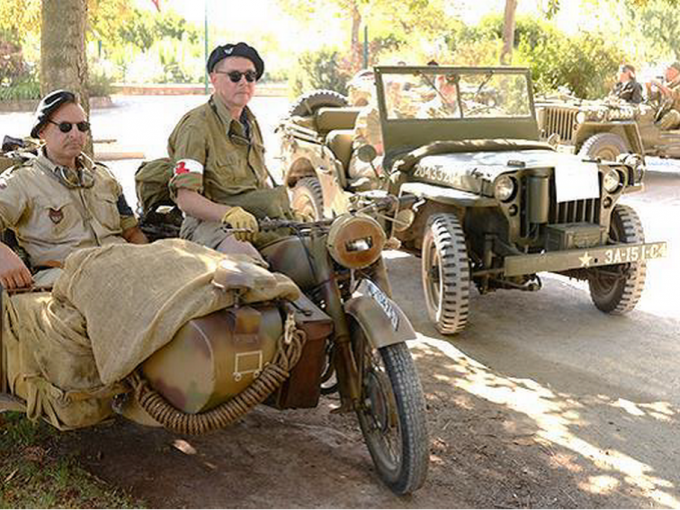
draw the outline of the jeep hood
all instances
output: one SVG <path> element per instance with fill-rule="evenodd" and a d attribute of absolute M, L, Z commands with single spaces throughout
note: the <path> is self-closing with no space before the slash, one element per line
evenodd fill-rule
<path fill-rule="evenodd" d="M 580 156 L 548 150 L 526 150 L 491 152 L 476 152 L 441 154 L 423 157 L 413 168 L 412 180 L 451 187 L 461 190 L 489 196 L 492 196 L 492 184 L 499 175 L 534 168 L 553 168 L 557 165 L 569 166 L 573 168 L 585 164 Z"/>

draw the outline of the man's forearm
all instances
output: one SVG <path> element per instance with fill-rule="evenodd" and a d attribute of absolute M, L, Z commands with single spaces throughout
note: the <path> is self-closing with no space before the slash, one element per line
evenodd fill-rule
<path fill-rule="evenodd" d="M 177 205 L 184 213 L 195 218 L 206 221 L 221 221 L 225 214 L 231 207 L 215 203 L 205 197 L 194 191 L 183 189 L 179 189 L 177 195 Z"/>
<path fill-rule="evenodd" d="M 134 244 L 148 244 L 148 239 L 138 226 L 134 226 L 123 231 L 122 236 L 127 242 Z"/>

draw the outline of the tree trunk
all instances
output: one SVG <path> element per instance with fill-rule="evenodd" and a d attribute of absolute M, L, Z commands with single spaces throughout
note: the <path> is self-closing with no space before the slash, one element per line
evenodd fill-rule
<path fill-rule="evenodd" d="M 500 62 L 503 65 L 510 65 L 512 58 L 512 54 L 514 42 L 515 20 L 515 14 L 518 0 L 506 0 L 505 8 L 503 32 L 503 48 L 501 53 Z"/>
<path fill-rule="evenodd" d="M 358 2 L 356 0 L 352 2 L 352 14 L 351 41 L 351 54 L 352 72 L 357 72 L 362 66 L 362 45 L 360 39 L 360 31 L 362 19 L 358 6 Z"/>
<path fill-rule="evenodd" d="M 86 86 L 88 79 L 87 62 L 85 48 L 85 35 L 87 19 L 87 0 L 42 0 L 41 50 L 40 71 L 40 78 L 41 94 L 44 95 L 56 89 L 65 89 L 75 93 L 87 115 L 89 116 L 89 98 Z M 92 155 L 92 142 L 90 138 L 86 151 Z"/>

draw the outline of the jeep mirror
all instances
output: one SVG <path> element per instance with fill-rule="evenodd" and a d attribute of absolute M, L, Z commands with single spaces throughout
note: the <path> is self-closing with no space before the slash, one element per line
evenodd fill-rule
<path fill-rule="evenodd" d="M 371 162 L 377 157 L 377 152 L 375 148 L 371 145 L 362 145 L 357 151 L 357 156 L 360 161 L 367 163 Z"/>

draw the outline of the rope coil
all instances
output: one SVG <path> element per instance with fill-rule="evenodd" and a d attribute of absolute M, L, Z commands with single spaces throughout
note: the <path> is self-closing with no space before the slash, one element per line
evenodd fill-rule
<path fill-rule="evenodd" d="M 260 375 L 246 388 L 229 400 L 206 412 L 194 414 L 185 413 L 177 409 L 149 385 L 148 381 L 137 371 L 128 377 L 128 381 L 132 386 L 136 400 L 149 415 L 164 427 L 176 433 L 192 435 L 202 434 L 223 428 L 233 423 L 261 403 L 281 386 L 301 357 L 307 334 L 296 326 L 293 312 L 289 310 L 284 325 L 284 331 L 277 341 L 277 348 L 272 362 L 265 366 Z"/>

